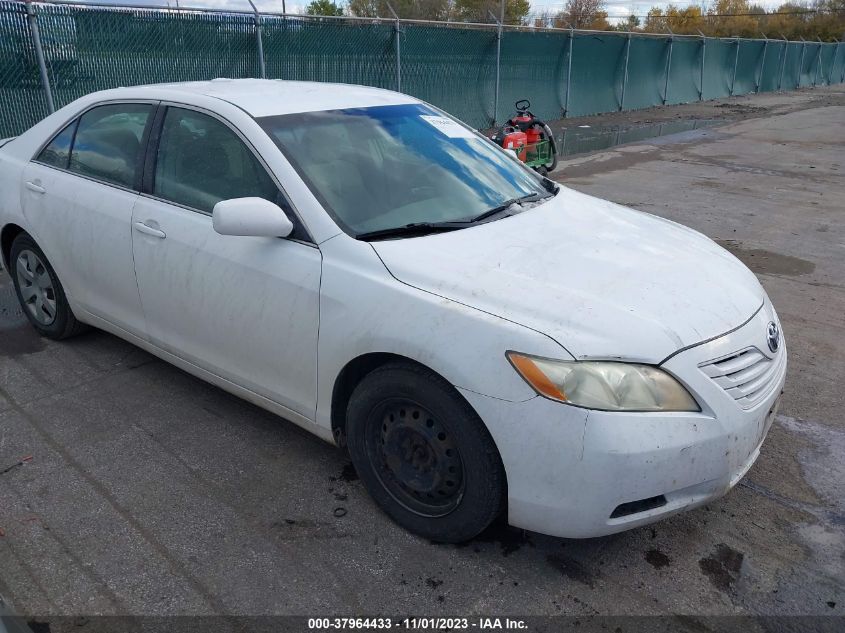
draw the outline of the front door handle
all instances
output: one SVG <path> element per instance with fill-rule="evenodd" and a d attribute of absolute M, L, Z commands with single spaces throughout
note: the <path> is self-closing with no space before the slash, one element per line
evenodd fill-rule
<path fill-rule="evenodd" d="M 46 194 L 46 189 L 35 182 L 27 181 L 25 185 L 27 189 L 35 193 L 42 194 Z"/>
<path fill-rule="evenodd" d="M 143 222 L 135 222 L 134 225 L 135 230 L 144 234 L 163 239 L 167 236 L 165 232 L 155 228 L 148 225 Z"/>

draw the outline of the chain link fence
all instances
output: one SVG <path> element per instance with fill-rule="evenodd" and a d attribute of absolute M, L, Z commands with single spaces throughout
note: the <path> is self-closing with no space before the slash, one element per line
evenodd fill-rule
<path fill-rule="evenodd" d="M 254 77 L 350 83 L 400 90 L 429 102 L 482 129 L 506 119 L 514 101 L 528 97 L 537 116 L 552 119 L 760 92 L 837 83 L 845 81 L 845 44 L 587 31 L 385 19 L 337 18 L 143 7 L 83 6 L 60 2 L 27 4 L 9 0 L 0 0 L 0 137 L 18 134 L 50 112 L 52 100 L 58 108 L 89 92 L 119 86 L 230 77 Z"/>

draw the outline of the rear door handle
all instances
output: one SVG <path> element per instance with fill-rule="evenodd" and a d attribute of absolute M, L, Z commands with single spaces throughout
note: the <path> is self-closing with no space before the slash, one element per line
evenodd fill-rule
<path fill-rule="evenodd" d="M 42 194 L 46 194 L 46 189 L 35 182 L 27 181 L 25 185 L 27 189 L 35 193 Z"/>
<path fill-rule="evenodd" d="M 143 222 L 135 222 L 134 225 L 135 230 L 144 234 L 163 239 L 167 237 L 165 232 L 147 225 Z"/>

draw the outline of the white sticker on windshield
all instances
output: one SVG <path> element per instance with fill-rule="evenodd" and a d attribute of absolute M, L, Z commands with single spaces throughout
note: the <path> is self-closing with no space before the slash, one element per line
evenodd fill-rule
<path fill-rule="evenodd" d="M 476 138 L 473 132 L 465 128 L 456 122 L 446 117 L 433 116 L 429 115 L 420 115 L 420 117 L 439 131 L 447 136 L 451 138 Z"/>

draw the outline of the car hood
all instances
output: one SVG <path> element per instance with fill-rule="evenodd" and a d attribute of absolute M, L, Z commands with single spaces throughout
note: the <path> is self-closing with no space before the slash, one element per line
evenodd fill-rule
<path fill-rule="evenodd" d="M 392 275 L 402 282 L 535 329 L 553 338 L 576 358 L 623 359 L 656 364 L 678 350 L 714 338 L 741 325 L 757 311 L 766 297 L 757 279 L 740 261 L 699 232 L 667 220 L 563 188 L 555 198 L 514 216 L 463 230 L 396 240 L 379 241 L 371 243 Z"/>

